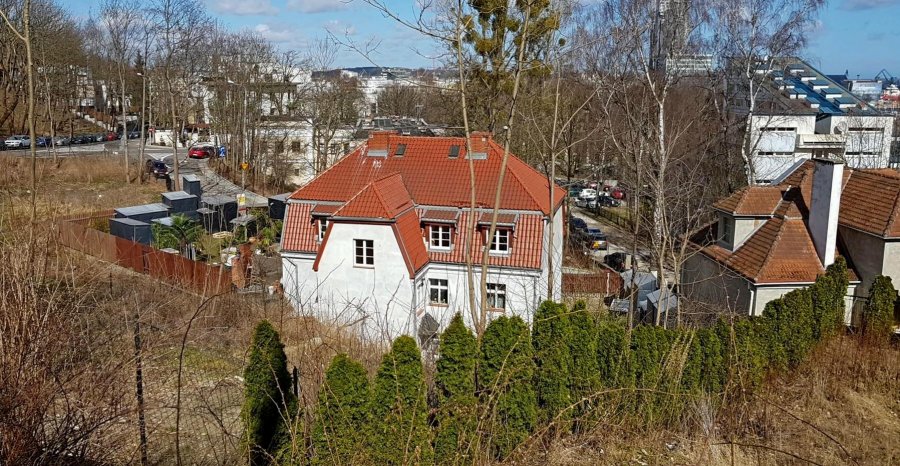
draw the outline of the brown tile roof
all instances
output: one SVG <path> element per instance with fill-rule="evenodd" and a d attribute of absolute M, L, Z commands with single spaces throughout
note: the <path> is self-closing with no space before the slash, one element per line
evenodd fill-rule
<path fill-rule="evenodd" d="M 773 214 L 775 209 L 781 201 L 784 189 L 779 186 L 756 186 L 752 187 L 746 187 L 741 189 L 729 196 L 712 205 L 715 209 L 731 213 L 737 216 L 769 216 Z"/>
<path fill-rule="evenodd" d="M 339 209 L 334 213 L 334 217 L 352 217 L 370 219 L 393 219 L 399 214 L 413 207 L 413 202 L 403 183 L 403 178 L 398 172 L 370 183 L 349 200 Z"/>
<path fill-rule="evenodd" d="M 839 217 L 839 224 L 886 238 L 900 238 L 900 173 L 891 169 L 854 169 L 846 168 L 844 172 L 844 179 Z M 806 206 L 811 198 L 812 177 L 814 169 L 814 162 L 808 160 L 782 181 L 781 186 L 799 186 Z"/>
<path fill-rule="evenodd" d="M 407 266 L 410 278 L 414 278 L 416 273 L 429 262 L 428 252 L 423 241 L 419 218 L 415 210 L 410 210 L 400 216 L 392 226 L 405 262 Z"/>
<path fill-rule="evenodd" d="M 314 207 L 318 207 L 313 204 L 305 203 L 290 203 L 287 207 L 282 245 L 282 250 L 310 253 L 315 253 L 317 249 L 317 244 L 316 240 L 318 232 L 311 216 L 311 213 Z"/>
<path fill-rule="evenodd" d="M 426 209 L 422 209 L 420 215 L 421 222 L 451 223 L 455 223 L 458 221 L 460 214 L 460 210 L 446 210 Z"/>

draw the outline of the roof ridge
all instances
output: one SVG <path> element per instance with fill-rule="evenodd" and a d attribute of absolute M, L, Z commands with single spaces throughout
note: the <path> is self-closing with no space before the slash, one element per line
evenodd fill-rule
<path fill-rule="evenodd" d="M 900 194 L 900 189 L 898 189 L 898 193 L 894 197 L 894 201 L 893 206 L 889 220 L 885 226 L 885 230 L 881 233 L 883 237 L 889 237 L 892 230 L 893 225 L 900 219 Z"/>
<path fill-rule="evenodd" d="M 300 187 L 291 194 L 287 199 L 292 199 L 294 196 L 302 191 L 318 180 L 326 174 L 348 160 L 354 155 L 361 152 L 363 148 L 367 147 L 367 143 L 358 145 L 352 152 L 347 153 L 337 161 L 329 166 L 323 171 L 317 174 L 304 185 Z"/>

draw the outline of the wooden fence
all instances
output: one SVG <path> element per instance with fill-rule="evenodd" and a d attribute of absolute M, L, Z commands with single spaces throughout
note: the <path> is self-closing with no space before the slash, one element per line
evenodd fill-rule
<path fill-rule="evenodd" d="M 225 292 L 232 287 L 231 274 L 221 266 L 214 266 L 201 262 L 192 261 L 179 255 L 164 252 L 152 247 L 114 236 L 90 227 L 93 222 L 110 218 L 113 212 L 109 211 L 83 217 L 62 219 L 57 221 L 58 237 L 60 244 L 113 264 L 144 274 L 187 290 L 209 296 Z"/>

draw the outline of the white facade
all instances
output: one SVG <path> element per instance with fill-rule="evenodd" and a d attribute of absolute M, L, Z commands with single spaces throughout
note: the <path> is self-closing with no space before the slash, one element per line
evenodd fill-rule
<path fill-rule="evenodd" d="M 388 339 L 403 334 L 417 335 L 418 324 L 427 312 L 443 329 L 455 314 L 460 311 L 468 325 L 472 323 L 469 307 L 468 279 L 465 264 L 429 262 L 411 278 L 404 258 L 391 225 L 384 223 L 348 223 L 334 222 L 318 263 L 318 271 L 314 270 L 315 254 L 283 252 L 283 282 L 285 294 L 301 314 L 314 316 L 324 324 L 347 329 L 367 338 Z M 548 263 L 547 252 L 550 247 L 548 222 L 545 218 L 541 270 L 505 267 L 488 267 L 487 284 L 504 286 L 505 310 L 490 311 L 492 315 L 518 315 L 528 322 L 540 302 L 548 298 Z M 562 208 L 554 216 L 554 239 L 552 248 L 555 282 L 553 299 L 560 299 L 562 276 Z M 371 266 L 355 266 L 355 240 L 373 240 L 375 263 Z M 431 301 L 433 289 L 439 296 L 446 289 L 446 303 Z M 480 265 L 476 264 L 474 278 L 476 287 L 480 288 L 481 278 Z M 475 294 L 479 307 L 481 302 L 480 291 Z"/>

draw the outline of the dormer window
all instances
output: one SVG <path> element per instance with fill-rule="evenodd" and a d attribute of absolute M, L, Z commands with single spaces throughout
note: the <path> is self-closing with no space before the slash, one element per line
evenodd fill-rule
<path fill-rule="evenodd" d="M 735 219 L 730 215 L 724 214 L 720 214 L 719 223 L 719 236 L 718 240 L 721 247 L 732 250 L 734 244 L 735 226 Z"/>
<path fill-rule="evenodd" d="M 497 228 L 491 242 L 490 249 L 490 253 L 503 254 L 508 254 L 510 250 L 510 236 L 511 230 L 504 228 Z"/>
<path fill-rule="evenodd" d="M 449 250 L 452 245 L 452 225 L 429 225 L 428 229 L 429 231 L 429 245 L 432 250 Z"/>
<path fill-rule="evenodd" d="M 325 233 L 327 229 L 327 217 L 318 217 L 317 222 L 317 239 L 320 243 L 324 239 Z"/>

